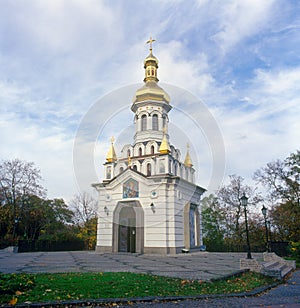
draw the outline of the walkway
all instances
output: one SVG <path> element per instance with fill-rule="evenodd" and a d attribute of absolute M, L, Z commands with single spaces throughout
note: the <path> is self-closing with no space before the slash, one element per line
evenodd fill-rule
<path fill-rule="evenodd" d="M 194 279 L 209 280 L 223 277 L 235 273 L 239 271 L 239 259 L 245 257 L 245 253 L 220 253 L 200 252 L 188 254 L 181 254 L 169 256 L 131 254 L 101 254 L 93 252 L 84 251 L 64 252 L 46 252 L 24 253 L 13 253 L 0 250 L 0 272 L 7 273 L 17 273 L 21 272 L 34 273 L 39 273 L 46 272 L 50 273 L 67 272 L 128 272 L 145 273 L 173 277 L 178 277 L 184 279 Z M 254 254 L 255 258 L 260 258 L 262 254 Z"/>

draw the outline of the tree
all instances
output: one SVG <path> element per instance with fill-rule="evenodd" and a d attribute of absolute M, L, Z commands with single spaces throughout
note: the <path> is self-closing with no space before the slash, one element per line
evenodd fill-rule
<path fill-rule="evenodd" d="M 91 219 L 97 216 L 97 202 L 91 195 L 86 192 L 84 192 L 75 195 L 70 204 L 74 212 L 74 217 L 76 225 L 80 225 L 84 224 Z"/>
<path fill-rule="evenodd" d="M 16 239 L 15 238 L 16 227 L 19 219 L 20 212 L 27 197 L 33 195 L 39 196 L 41 197 L 45 195 L 45 190 L 40 183 L 41 179 L 40 169 L 36 168 L 33 162 L 26 162 L 18 159 L 6 160 L 1 162 L 0 167 L 0 185 L 1 205 L 6 207 L 9 212 L 9 220 L 7 223 L 7 231 L 12 234 L 12 240 Z"/>
<path fill-rule="evenodd" d="M 74 212 L 74 216 L 78 229 L 78 237 L 88 242 L 89 249 L 90 248 L 94 247 L 96 242 L 97 222 L 97 203 L 90 194 L 85 192 L 76 195 L 71 202 L 71 206 Z"/>
<path fill-rule="evenodd" d="M 224 239 L 226 220 L 226 216 L 223 210 L 220 206 L 218 200 L 216 196 L 211 194 L 207 197 L 203 198 L 201 202 L 202 204 L 202 217 L 203 235 L 204 243 L 207 247 L 208 250 L 213 251 L 223 250 L 222 249 L 224 243 Z"/>
<path fill-rule="evenodd" d="M 230 181 L 228 185 L 221 187 L 217 194 L 218 200 L 220 207 L 226 215 L 226 232 L 225 237 L 231 241 L 236 244 L 240 244 L 244 243 L 244 234 L 245 228 L 241 227 L 244 222 L 244 210 L 241 203 L 241 197 L 245 194 L 248 198 L 248 206 L 247 210 L 250 215 L 251 213 L 250 209 L 257 206 L 262 200 L 262 198 L 256 191 L 256 189 L 244 184 L 243 183 L 244 179 L 240 176 L 234 175 L 229 176 Z"/>
<path fill-rule="evenodd" d="M 280 203 L 289 202 L 293 205 L 299 207 L 300 205 L 300 151 L 298 150 L 294 153 L 290 154 L 284 161 L 278 160 L 268 163 L 266 167 L 263 167 L 254 173 L 254 179 L 259 183 L 260 183 L 268 189 L 269 194 L 269 198 L 273 201 Z"/>
<path fill-rule="evenodd" d="M 269 163 L 254 173 L 254 179 L 259 183 L 266 187 L 268 192 L 268 197 L 273 206 L 270 212 L 270 216 L 275 233 L 280 240 L 289 241 L 299 241 L 300 235 L 300 223 L 299 225 L 300 217 L 300 152 L 298 149 L 295 153 L 291 153 L 285 160 L 277 160 Z"/>

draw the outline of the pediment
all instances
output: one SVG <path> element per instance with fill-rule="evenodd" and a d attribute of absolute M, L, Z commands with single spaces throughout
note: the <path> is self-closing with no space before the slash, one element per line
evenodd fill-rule
<path fill-rule="evenodd" d="M 146 185 L 148 185 L 151 183 L 153 183 L 153 180 L 147 178 L 146 176 L 139 172 L 135 170 L 131 169 L 128 168 L 120 174 L 113 178 L 110 182 L 107 183 L 106 182 L 104 186 L 108 188 L 113 189 L 117 186 L 126 182 L 127 182 L 132 179 L 133 180 L 139 182 L 137 183 L 142 183 Z"/>

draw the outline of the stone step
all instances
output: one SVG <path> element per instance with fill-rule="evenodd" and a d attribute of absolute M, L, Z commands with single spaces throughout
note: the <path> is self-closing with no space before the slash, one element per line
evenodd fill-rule
<path fill-rule="evenodd" d="M 265 269 L 269 269 L 270 267 L 270 269 L 276 267 L 278 265 L 278 261 L 273 261 L 274 260 L 270 261 L 267 262 L 263 263 L 262 263 Z"/>
<path fill-rule="evenodd" d="M 293 267 L 289 266 L 287 266 L 283 269 L 282 269 L 281 273 L 281 277 L 283 278 L 289 274 L 289 273 L 293 271 Z"/>
<path fill-rule="evenodd" d="M 269 262 L 266 264 L 264 264 L 264 268 L 263 272 L 267 275 L 278 278 L 278 279 L 282 279 L 293 270 L 293 267 L 289 266 L 285 263 L 277 262 Z"/>

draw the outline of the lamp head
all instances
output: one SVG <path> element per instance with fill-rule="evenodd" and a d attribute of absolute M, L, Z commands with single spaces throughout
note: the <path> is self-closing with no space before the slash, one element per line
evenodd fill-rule
<path fill-rule="evenodd" d="M 240 200 L 241 200 L 241 202 L 242 206 L 246 207 L 248 202 L 248 198 L 246 197 L 245 193 L 244 193 Z"/>
<path fill-rule="evenodd" d="M 263 205 L 262 209 L 261 210 L 264 217 L 266 217 L 267 213 L 267 208 Z"/>

